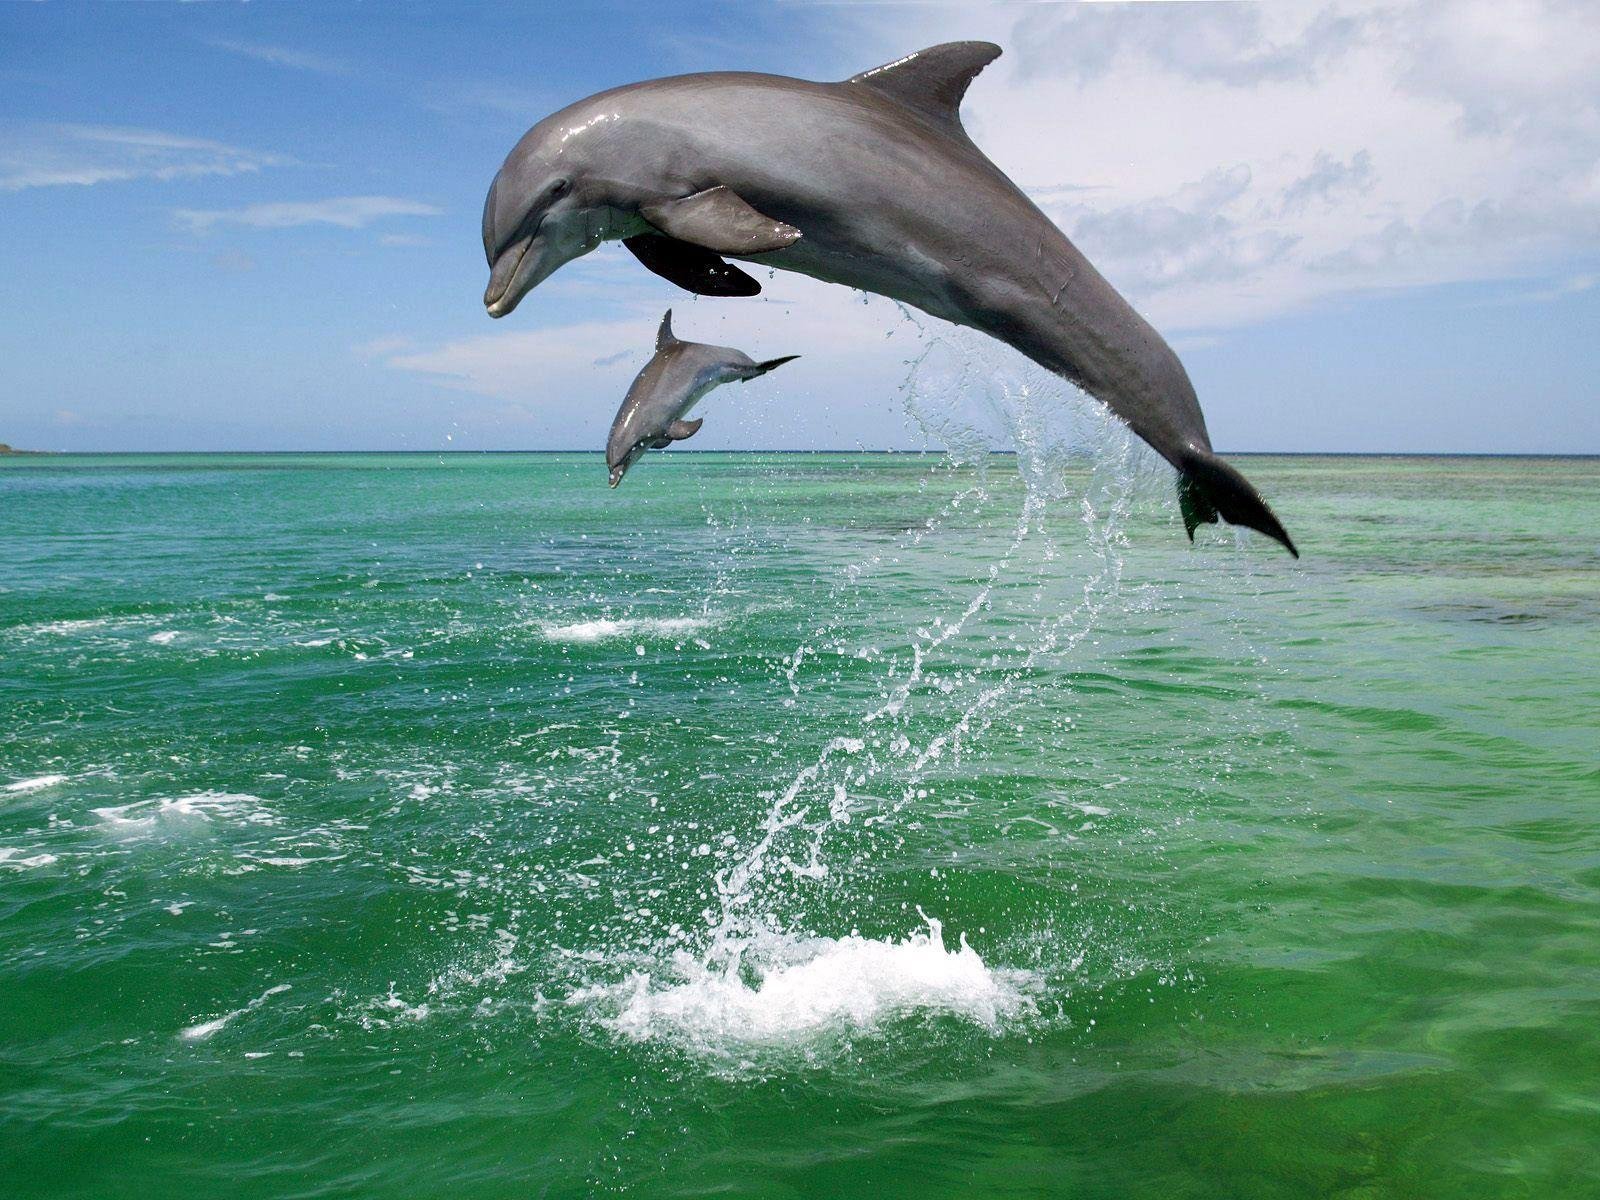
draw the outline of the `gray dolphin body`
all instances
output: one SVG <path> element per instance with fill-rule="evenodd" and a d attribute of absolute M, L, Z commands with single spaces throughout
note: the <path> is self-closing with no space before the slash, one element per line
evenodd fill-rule
<path fill-rule="evenodd" d="M 758 362 L 737 349 L 685 341 L 674 337 L 669 309 L 659 326 L 655 354 L 633 381 L 612 423 L 606 450 L 610 487 L 617 487 L 627 471 L 648 449 L 662 449 L 674 442 L 693 436 L 703 424 L 703 419 L 685 420 L 687 414 L 702 397 L 723 383 L 753 379 L 799 356 L 789 356 Z"/>
<path fill-rule="evenodd" d="M 742 72 L 696 74 L 653 80 L 602 92 L 548 117 L 530 129 L 508 156 L 487 196 L 482 233 L 492 275 L 484 300 L 490 316 L 503 316 L 556 268 L 609 239 L 620 238 L 649 269 L 701 295 L 751 295 L 760 285 L 723 256 L 798 272 L 892 298 L 1003 341 L 1100 400 L 1178 469 L 1180 504 L 1187 530 L 1220 517 L 1268 534 L 1297 555 L 1288 533 L 1246 479 L 1214 453 L 1191 381 L 1174 352 L 1035 205 L 970 141 L 959 120 L 959 104 L 972 78 L 1001 52 L 986 42 L 939 45 L 834 84 Z"/>

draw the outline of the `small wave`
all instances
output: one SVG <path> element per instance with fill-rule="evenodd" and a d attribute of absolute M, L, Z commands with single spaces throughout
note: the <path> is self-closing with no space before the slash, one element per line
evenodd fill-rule
<path fill-rule="evenodd" d="M 40 635 L 69 636 L 108 627 L 114 622 L 109 616 L 100 618 L 63 620 L 15 626 L 9 631 L 17 634 Z"/>
<path fill-rule="evenodd" d="M 184 797 L 143 800 L 123 805 L 93 809 L 94 814 L 112 832 L 122 836 L 137 836 L 198 826 L 219 819 L 246 824 L 269 825 L 276 821 L 261 798 L 247 794 L 208 791 Z"/>
<path fill-rule="evenodd" d="M 58 861 L 57 856 L 47 853 L 43 853 L 22 857 L 23 851 L 14 847 L 0 847 L 0 867 L 16 870 L 32 869 L 49 865 Z"/>
<path fill-rule="evenodd" d="M 624 618 L 620 619 L 600 618 L 564 624 L 545 623 L 540 626 L 541 635 L 551 641 L 588 643 L 630 637 L 681 637 L 697 633 L 715 624 L 714 619 L 709 617 L 671 617 L 667 618 Z"/>
<path fill-rule="evenodd" d="M 218 1017 L 188 1026 L 180 1031 L 179 1038 L 185 1041 L 198 1041 L 207 1039 L 219 1031 L 236 1018 L 255 1010 L 264 1004 L 273 996 L 291 990 L 291 984 L 279 984 L 269 988 L 261 995 L 240 1008 L 226 1013 Z"/>
<path fill-rule="evenodd" d="M 53 787 L 66 781 L 68 777 L 63 774 L 47 774 L 20 780 L 6 785 L 0 789 L 8 793 L 25 793 Z"/>
<path fill-rule="evenodd" d="M 900 942 L 856 936 L 796 940 L 765 948 L 766 967 L 752 985 L 737 971 L 721 972 L 683 954 L 675 964 L 676 980 L 663 984 L 640 972 L 616 984 L 591 986 L 575 991 L 568 1003 L 593 1007 L 602 1026 L 631 1041 L 666 1040 L 717 1058 L 759 1050 L 797 1048 L 834 1034 L 871 1032 L 890 1020 L 919 1013 L 953 1015 L 996 1033 L 1008 1019 L 1033 1013 L 1034 976 L 1027 972 L 989 968 L 962 937 L 956 950 L 946 949 L 940 922 L 923 914 L 929 928 Z"/>
<path fill-rule="evenodd" d="M 297 855 L 249 855 L 245 858 L 250 862 L 264 866 L 294 869 L 325 863 L 343 860 L 348 856 L 342 853 L 316 857 Z"/>
<path fill-rule="evenodd" d="M 20 639 L 28 643 L 58 639 L 70 640 L 79 639 L 92 643 L 107 641 L 124 641 L 136 635 L 139 630 L 164 623 L 160 615 L 135 613 L 75 619 L 64 619 L 15 625 L 0 629 L 0 634 Z"/>
<path fill-rule="evenodd" d="M 160 645 L 169 645 L 182 635 L 181 631 L 173 630 L 167 630 L 150 635 L 147 639 L 148 642 Z"/>

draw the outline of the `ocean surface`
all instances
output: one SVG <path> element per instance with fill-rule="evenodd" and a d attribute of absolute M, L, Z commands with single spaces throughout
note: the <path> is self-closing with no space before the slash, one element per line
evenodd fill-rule
<path fill-rule="evenodd" d="M 1600 1195 L 1600 460 L 1240 457 L 1305 554 L 1221 529 L 1184 539 L 1165 471 L 1112 435 L 1068 455 L 1036 446 L 1020 456 L 651 454 L 612 492 L 599 454 L 46 457 L 0 461 L 0 1192 L 9 1197 L 1204 1197 L 1572 1197 Z"/>

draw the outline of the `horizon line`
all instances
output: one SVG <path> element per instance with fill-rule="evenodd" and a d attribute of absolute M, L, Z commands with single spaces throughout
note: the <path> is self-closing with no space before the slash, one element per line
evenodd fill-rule
<path fill-rule="evenodd" d="M 10 447 L 0 454 L 0 463 L 9 459 L 79 457 L 196 456 L 439 455 L 604 455 L 601 449 L 471 449 L 467 448 L 253 449 L 116 450 L 34 450 Z M 1260 450 L 1236 451 L 1218 450 L 1221 457 L 1339 458 L 1380 458 L 1589 459 L 1600 458 L 1600 451 L 1554 451 L 1344 450 Z M 946 448 L 845 448 L 779 449 L 708 449 L 674 448 L 677 455 L 877 455 L 950 456 Z M 987 456 L 1017 457 L 1017 450 L 990 449 Z M 1088 451 L 1071 450 L 1069 456 L 1090 456 Z"/>

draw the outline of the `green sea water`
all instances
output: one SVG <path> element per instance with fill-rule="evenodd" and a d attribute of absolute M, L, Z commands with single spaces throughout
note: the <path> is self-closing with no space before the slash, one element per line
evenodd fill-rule
<path fill-rule="evenodd" d="M 1221 530 L 1185 541 L 1162 472 L 1114 443 L 1097 457 L 968 460 L 916 455 L 651 455 L 613 493 L 598 455 L 48 457 L 0 461 L 0 1195 L 22 1197 L 551 1197 L 582 1196 L 1551 1197 L 1600 1193 L 1600 460 L 1240 458 L 1298 540 L 1305 557 Z"/>

